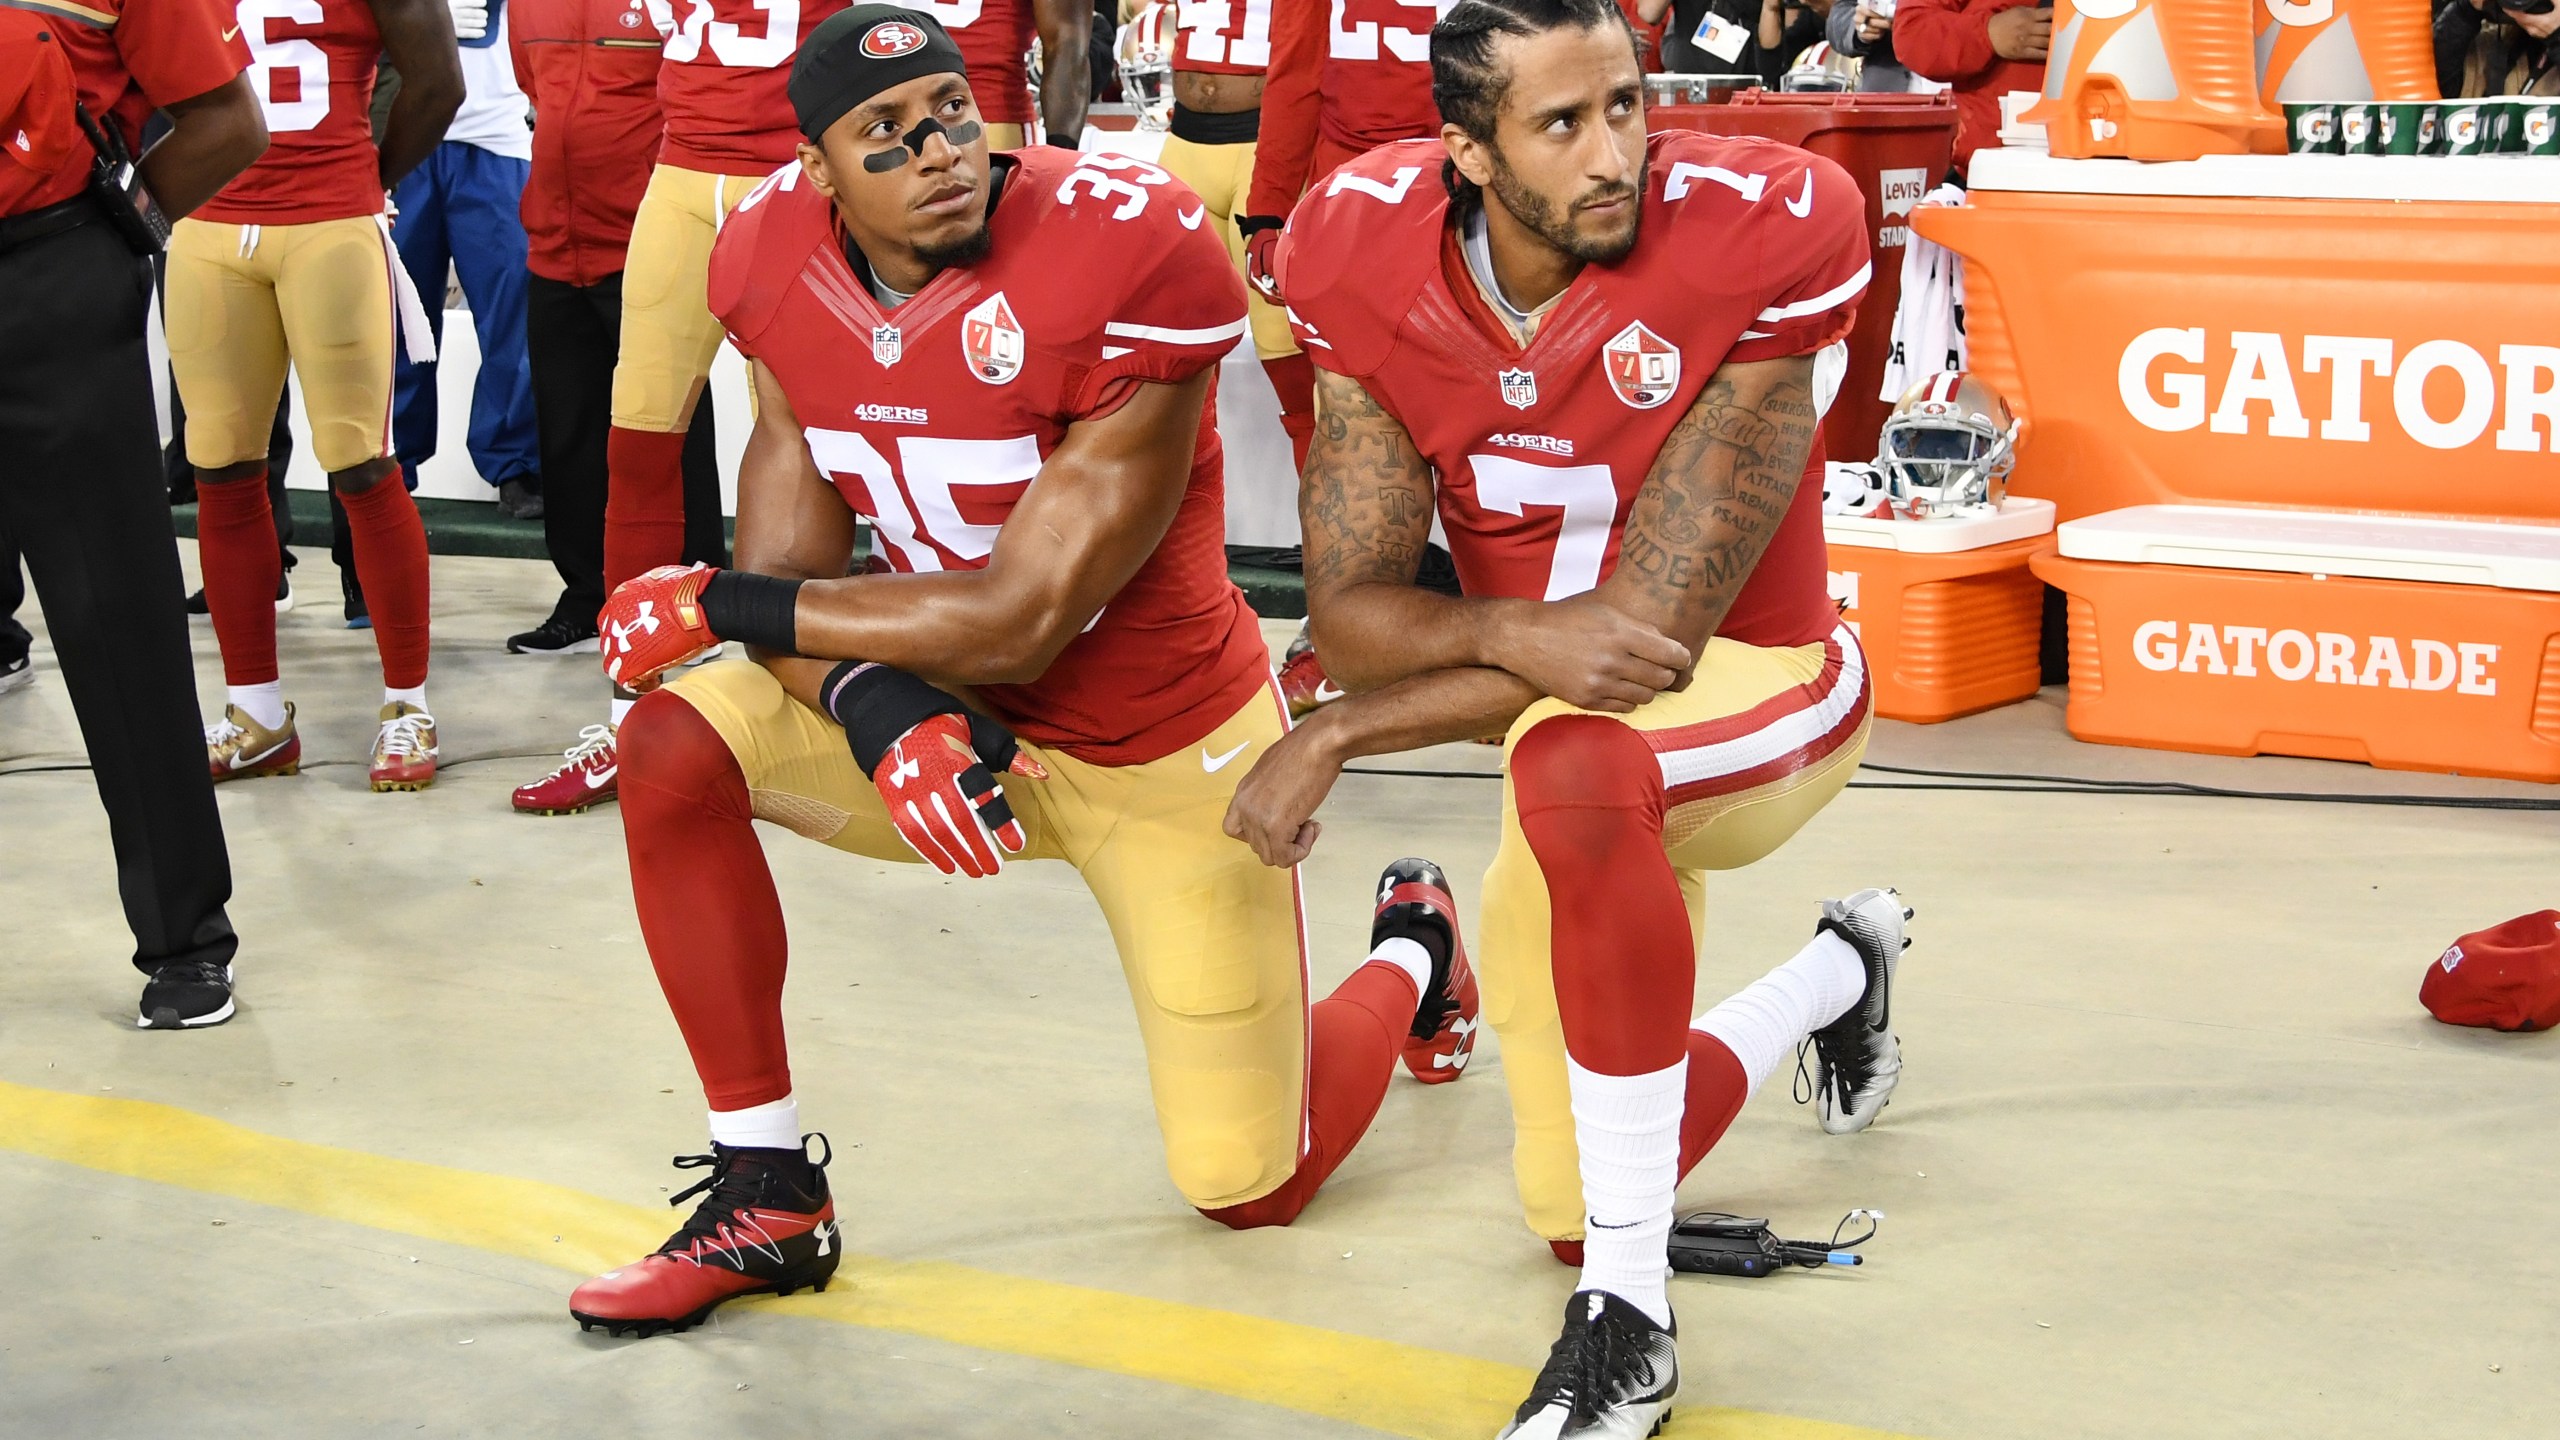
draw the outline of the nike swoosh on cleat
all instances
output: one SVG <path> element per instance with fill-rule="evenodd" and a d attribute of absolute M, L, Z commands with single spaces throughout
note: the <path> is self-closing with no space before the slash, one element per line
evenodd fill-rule
<path fill-rule="evenodd" d="M 1223 769 L 1253 743 L 1248 741 L 1240 743 L 1223 755 L 1212 757 L 1204 745 L 1201 754 L 1201 759 L 1205 772 L 1213 774 Z"/>
<path fill-rule="evenodd" d="M 584 777 L 584 783 L 589 790 L 599 790 L 609 783 L 613 782 L 618 772 L 618 765 L 606 768 L 599 773 L 590 773 Z"/>
<path fill-rule="evenodd" d="M 1328 703 L 1343 698 L 1347 692 L 1329 680 L 1320 681 L 1313 693 L 1313 698 L 1320 704 Z"/>
<path fill-rule="evenodd" d="M 253 767 L 270 759 L 281 751 L 291 741 L 289 737 L 254 756 L 234 756 L 229 765 L 230 770 L 237 771 Z"/>

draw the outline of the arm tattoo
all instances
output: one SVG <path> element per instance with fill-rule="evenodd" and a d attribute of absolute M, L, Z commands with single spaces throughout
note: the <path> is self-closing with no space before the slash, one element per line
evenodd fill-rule
<path fill-rule="evenodd" d="M 1318 371 L 1318 420 L 1302 481 L 1300 505 L 1305 544 L 1305 573 L 1311 585 L 1329 588 L 1372 582 L 1410 583 L 1418 567 L 1433 511 L 1431 471 L 1405 430 L 1356 380 Z"/>
<path fill-rule="evenodd" d="M 1719 374 L 1668 436 L 1632 507 L 1621 542 L 1618 568 L 1603 589 L 1613 602 L 1694 645 L 1712 635 L 1794 501 L 1818 421 L 1810 390 L 1810 366 L 1797 363 L 1773 375 L 1756 367 L 1737 378 Z"/>

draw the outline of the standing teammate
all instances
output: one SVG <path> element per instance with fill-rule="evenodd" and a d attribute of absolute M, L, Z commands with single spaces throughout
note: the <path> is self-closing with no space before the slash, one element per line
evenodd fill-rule
<path fill-rule="evenodd" d="M 842 0 L 645 0 L 652 23 L 664 39 L 658 87 L 665 139 L 632 223 L 622 286 L 622 314 L 612 389 L 604 554 L 605 590 L 654 566 L 680 561 L 685 547 L 684 460 L 687 433 L 721 340 L 721 327 L 704 300 L 708 257 L 726 215 L 756 183 L 792 157 L 795 140 L 785 88 L 791 58 L 819 23 L 845 6 Z M 548 815 L 574 813 L 617 797 L 618 771 L 613 735 L 632 699 L 617 692 L 601 739 L 592 728 L 550 773 L 512 792 L 515 810 Z"/>
<path fill-rule="evenodd" d="M 960 48 L 992 151 L 1017 149 L 1029 141 L 1034 110 L 1028 56 L 1035 36 L 1041 45 L 1042 67 L 1037 99 L 1045 143 L 1076 150 L 1091 99 L 1090 38 L 1095 9 L 1087 0 L 926 0 L 912 7 L 938 20 Z"/>
<path fill-rule="evenodd" d="M 254 60 L 247 74 L 273 140 L 261 160 L 174 229 L 168 252 L 165 307 L 172 372 L 188 413 L 187 453 L 198 474 L 200 562 L 229 692 L 222 718 L 204 731 L 213 779 L 297 772 L 301 750 L 292 707 L 283 700 L 275 637 L 280 565 L 265 478 L 269 435 L 289 363 L 300 379 L 315 455 L 348 516 L 358 581 L 372 610 L 385 687 L 369 769 L 374 791 L 425 789 L 437 772 L 437 731 L 428 707 L 429 585 L 426 533 L 391 452 L 395 342 L 423 343 L 425 318 L 389 240 L 384 193 L 436 147 L 464 92 L 444 0 L 237 0 L 236 20 Z M 387 57 L 404 77 L 378 151 L 368 121 L 378 57 Z"/>
<path fill-rule="evenodd" d="M 608 673 L 638 686 L 724 636 L 748 642 L 759 658 L 705 665 L 639 702 L 624 729 L 624 819 L 643 938 L 706 1088 L 713 1148 L 703 1204 L 660 1252 L 579 1287 L 572 1314 L 618 1332 L 682 1329 L 733 1295 L 824 1285 L 841 1255 L 821 1160 L 804 1153 L 779 1008 L 786 966 L 784 915 L 752 821 L 760 817 L 845 851 L 982 877 L 1001 868 L 1001 851 L 1075 864 L 1109 920 L 1136 1005 L 1171 1177 L 1190 1203 L 1231 1228 L 1289 1223 L 1366 1130 L 1398 1057 L 1424 1081 L 1458 1079 L 1472 1047 L 1477 997 L 1438 873 L 1410 861 L 1382 881 L 1371 959 L 1310 1011 L 1297 876 L 1269 869 L 1218 829 L 1246 760 L 1287 730 L 1255 619 L 1224 571 L 1221 449 L 1210 421 L 1215 364 L 1244 330 L 1243 292 L 1186 190 L 1148 162 L 1039 147 L 990 157 L 957 45 L 923 12 L 864 4 L 822 25 L 796 60 L 789 91 L 809 145 L 740 207 L 712 259 L 711 302 L 754 365 L 760 413 L 741 473 L 740 570 L 664 567 L 619 588 L 601 616 Z M 857 514 L 872 522 L 879 572 L 845 578 Z M 977 711 L 936 685 L 968 688 Z"/>
<path fill-rule="evenodd" d="M 1508 732 L 1503 837 L 1486 881 L 1482 961 L 1515 1108 L 1517 1174 L 1531 1226 L 1583 1266 L 1561 1335 L 1506 1436 L 1645 1437 L 1667 1413 L 1678 1383 L 1664 1270 L 1675 1186 L 1758 1086 L 1809 1034 L 1821 1053 L 1824 1128 L 1862 1129 L 1887 1100 L 1901 1063 L 1886 1021 L 1906 913 L 1890 890 L 1824 904 L 1816 938 L 1795 958 L 1690 1024 L 1702 870 L 1740 867 L 1774 850 L 1842 788 L 1866 743 L 1869 695 L 1862 655 L 1826 593 L 1822 534 L 1813 355 L 1846 332 L 1869 274 L 1861 195 L 1832 163 L 1777 143 L 1673 131 L 1647 139 L 1635 46 L 1612 0 L 1460 0 L 1431 37 L 1443 139 L 1387 146 L 1348 164 L 1294 213 L 1278 264 L 1319 374 L 1322 423 L 1301 493 L 1310 609 L 1329 667 L 1355 691 L 1263 755 L 1240 792 L 1230 828 L 1274 864 L 1296 864 L 1316 838 L 1309 817 L 1349 757 Z M 1447 531 L 1467 598 L 1441 597 L 1409 584 L 1435 507 Z"/>

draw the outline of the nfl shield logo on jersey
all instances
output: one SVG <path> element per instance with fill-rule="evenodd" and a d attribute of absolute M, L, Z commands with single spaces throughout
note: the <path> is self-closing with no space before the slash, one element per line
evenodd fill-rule
<path fill-rule="evenodd" d="M 877 363 L 885 367 L 897 365 L 902 355 L 902 336 L 899 328 L 893 325 L 879 325 L 872 332 L 872 352 Z"/>
<path fill-rule="evenodd" d="M 1607 378 L 1621 401 L 1637 409 L 1655 409 L 1669 399 L 1679 383 L 1681 364 L 1680 351 L 1639 322 L 1630 324 L 1604 346 L 1603 357 Z"/>
<path fill-rule="evenodd" d="M 1024 336 L 1003 293 L 999 292 L 966 313 L 962 327 L 964 352 L 971 373 L 988 384 L 1006 384 L 1018 375 L 1024 361 Z"/>
<path fill-rule="evenodd" d="M 1498 373 L 1501 396 L 1505 403 L 1515 408 L 1528 409 L 1537 403 L 1537 388 L 1535 374 L 1524 369 L 1504 369 Z"/>

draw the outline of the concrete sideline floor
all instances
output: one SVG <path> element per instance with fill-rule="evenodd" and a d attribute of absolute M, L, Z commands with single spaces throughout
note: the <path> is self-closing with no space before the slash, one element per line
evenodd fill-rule
<path fill-rule="evenodd" d="M 340 1218 L 328 1164 L 175 1183 L 139 1177 L 174 1152 L 147 1123 L 42 1142 L 27 1113 L 205 1116 L 356 1167 L 401 1162 L 467 1173 L 444 1198 L 566 1192 L 604 1218 L 585 1239 L 667 1231 L 668 1155 L 701 1149 L 700 1098 L 635 936 L 615 817 L 518 818 L 504 796 L 602 709 L 592 662 L 506 657 L 498 642 L 548 609 L 550 571 L 530 562 L 439 557 L 436 703 L 450 769 L 422 796 L 371 796 L 360 772 L 376 696 L 370 635 L 340 630 L 326 556 L 306 551 L 282 645 L 313 768 L 222 792 L 239 890 L 241 1018 L 201 1035 L 139 1034 L 103 823 L 80 752 L 48 651 L 36 687 L 1 701 L 0 804 L 0 1149 L 0 1250 L 15 1284 L 0 1317 L 0 1435 L 654 1435 L 733 1425 L 781 1436 L 1485 1436 L 1543 1350 L 1572 1279 L 1517 1222 L 1498 1046 L 1456 1087 L 1394 1086 L 1369 1138 L 1297 1227 L 1234 1236 L 1188 1213 L 1165 1179 L 1126 999 L 1099 916 L 1065 867 L 1032 864 L 974 886 L 769 834 L 797 950 L 789 1003 L 803 1116 L 832 1135 L 848 1246 L 871 1257 L 820 1304 L 742 1302 L 690 1337 L 632 1343 L 579 1335 L 561 1309 L 578 1267 L 539 1256 L 508 1204 L 477 1220 L 507 1245 L 438 1240 Z M 1909 1069 L 1892 1111 L 1865 1136 L 1826 1138 L 1774 1081 L 1682 1191 L 1682 1204 L 1771 1216 L 1786 1234 L 1819 1236 L 1852 1205 L 1888 1212 L 1861 1271 L 1675 1284 L 1686 1372 L 1681 1436 L 2029 1437 L 2539 1435 L 2560 1404 L 2560 1264 L 2540 1241 L 2555 1176 L 2543 1130 L 2560 1102 L 2560 1041 L 2438 1027 L 2414 1003 L 2420 970 L 2455 933 L 2560 901 L 2560 823 L 2551 815 L 2160 798 L 1857 789 L 1761 867 L 1713 878 L 1702 1006 L 1795 949 L 1822 894 L 1893 882 L 1921 909 L 1897 1012 Z M 2538 796 L 2550 790 L 2308 762 L 2222 760 L 2075 745 L 2051 695 L 1946 727 L 1879 726 L 1870 760 L 1921 767 L 2173 779 L 2254 789 Z M 1350 777 L 1306 874 L 1319 989 L 1357 960 L 1375 868 L 1407 852 L 1448 865 L 1471 914 L 1498 794 L 1484 779 Z M 1252 1401 L 1253 1364 L 1170 1385 L 1143 1329 L 1080 1338 L 1101 1368 L 1027 1354 L 1020 1333 L 1068 1285 L 1159 1314 L 1376 1355 L 1314 1412 Z M 983 1285 L 984 1344 L 877 1329 L 864 1310 Z M 1481 1380 L 1445 1420 L 1412 1421 L 1388 1388 L 1420 1372 Z M 1461 745 L 1399 759 L 1397 768 L 1484 771 L 1492 753 Z M 220 693 L 211 631 L 197 627 L 200 686 Z"/>

